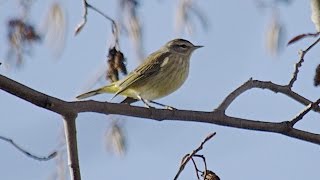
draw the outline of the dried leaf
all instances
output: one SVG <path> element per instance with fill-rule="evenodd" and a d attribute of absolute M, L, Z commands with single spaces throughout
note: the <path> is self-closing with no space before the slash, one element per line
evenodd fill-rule
<path fill-rule="evenodd" d="M 317 31 L 318 33 L 320 30 L 320 0 L 311 0 L 311 19 L 314 24 Z"/>
<path fill-rule="evenodd" d="M 13 18 L 8 21 L 7 25 L 8 33 L 7 37 L 9 44 L 8 57 L 7 59 L 11 61 L 14 60 L 14 66 L 17 67 L 21 66 L 23 62 L 23 56 L 26 54 L 31 54 L 32 46 L 33 42 L 38 42 L 42 39 L 41 38 L 39 34 L 35 29 L 34 26 L 27 22 L 22 18 Z"/>
<path fill-rule="evenodd" d="M 320 64 L 319 64 L 316 69 L 315 75 L 314 78 L 314 86 L 319 86 L 320 84 Z"/>
<path fill-rule="evenodd" d="M 43 33 L 45 34 L 45 40 L 49 46 L 50 50 L 52 51 L 55 56 L 59 57 L 62 53 L 64 48 L 65 42 L 67 23 L 66 14 L 63 9 L 61 5 L 57 2 L 54 2 L 50 7 L 46 17 L 41 28 Z"/>
<path fill-rule="evenodd" d="M 220 178 L 213 172 L 209 170 L 206 170 L 202 175 L 203 178 L 204 176 L 204 180 L 220 180 Z"/>
<path fill-rule="evenodd" d="M 266 42 L 267 49 L 271 55 L 276 56 L 280 51 L 282 47 L 282 41 L 284 34 L 284 29 L 282 25 L 279 21 L 279 17 L 276 15 L 274 15 L 268 28 L 266 36 L 267 39 Z"/>
<path fill-rule="evenodd" d="M 109 129 L 107 130 L 106 135 L 107 148 L 118 155 L 124 155 L 124 154 L 126 151 L 126 138 L 124 134 L 123 129 L 121 125 L 115 121 L 114 121 Z"/>

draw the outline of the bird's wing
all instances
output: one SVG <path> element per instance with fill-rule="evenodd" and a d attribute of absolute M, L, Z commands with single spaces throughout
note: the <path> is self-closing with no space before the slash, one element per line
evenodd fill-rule
<path fill-rule="evenodd" d="M 159 53 L 160 52 L 155 52 L 148 56 L 146 60 L 132 72 L 124 79 L 120 81 L 118 85 L 120 89 L 115 93 L 114 97 L 115 97 L 121 93 L 134 85 L 138 82 L 158 73 L 165 58 L 169 56 L 169 52 Z"/>

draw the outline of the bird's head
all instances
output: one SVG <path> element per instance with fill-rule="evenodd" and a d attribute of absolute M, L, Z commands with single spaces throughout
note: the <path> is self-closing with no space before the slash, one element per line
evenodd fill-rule
<path fill-rule="evenodd" d="M 191 55 L 192 52 L 196 49 L 203 47 L 204 46 L 198 46 L 194 45 L 190 42 L 188 40 L 182 39 L 176 39 L 169 41 L 165 46 L 170 52 L 174 53 L 178 53 L 184 55 Z"/>

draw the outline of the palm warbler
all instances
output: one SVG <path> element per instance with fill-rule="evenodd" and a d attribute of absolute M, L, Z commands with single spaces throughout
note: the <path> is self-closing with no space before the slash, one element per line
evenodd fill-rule
<path fill-rule="evenodd" d="M 174 39 L 167 43 L 157 51 L 148 56 L 143 63 L 121 80 L 112 83 L 106 86 L 100 88 L 80 95 L 75 98 L 82 99 L 102 93 L 111 93 L 115 94 L 112 99 L 117 95 L 121 95 L 138 100 L 143 101 L 147 107 L 150 107 L 147 102 L 166 96 L 170 94 L 182 86 L 188 76 L 190 60 L 191 55 L 194 50 L 204 46 L 196 46 L 184 39 Z"/>

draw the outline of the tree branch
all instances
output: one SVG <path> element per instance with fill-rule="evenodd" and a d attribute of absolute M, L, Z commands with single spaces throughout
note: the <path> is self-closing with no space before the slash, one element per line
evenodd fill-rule
<path fill-rule="evenodd" d="M 65 134 L 67 146 L 68 162 L 70 174 L 72 180 L 81 180 L 80 170 L 79 166 L 78 153 L 77 145 L 76 130 L 76 125 L 75 121 L 76 119 L 76 115 L 70 115 L 64 117 L 64 124 Z"/>
<path fill-rule="evenodd" d="M 21 152 L 27 156 L 36 160 L 41 161 L 47 161 L 55 157 L 56 157 L 57 153 L 56 151 L 53 152 L 47 156 L 42 156 L 44 157 L 37 156 L 31 153 L 24 149 L 12 140 L 12 139 L 1 136 L 0 135 L 0 139 L 9 143 L 12 145 Z"/>
<path fill-rule="evenodd" d="M 251 89 L 256 88 L 263 89 L 267 89 L 275 93 L 280 93 L 285 95 L 302 104 L 306 106 L 312 103 L 314 103 L 313 102 L 293 91 L 289 86 L 285 86 L 276 84 L 269 81 L 264 81 L 254 80 L 253 81 L 251 77 L 250 79 L 232 92 L 230 93 L 218 107 L 216 110 L 225 113 L 226 110 L 231 104 L 235 99 L 243 93 Z M 311 108 L 316 112 L 320 112 L 320 108 L 317 104 Z"/>
<path fill-rule="evenodd" d="M 320 99 L 319 99 L 315 102 L 310 104 L 302 111 L 290 121 L 291 126 L 293 126 L 298 122 L 310 111 L 317 106 L 318 106 L 319 102 L 320 104 Z"/>
<path fill-rule="evenodd" d="M 199 146 L 199 147 L 194 150 L 189 154 L 185 155 L 182 160 L 181 164 L 177 173 L 175 177 L 174 176 L 174 180 L 177 180 L 179 176 L 184 169 L 186 165 L 192 158 L 196 153 L 203 149 L 203 145 L 215 135 L 216 135 L 216 133 L 212 133 L 210 134 L 203 140 Z M 198 170 L 196 166 L 195 164 L 196 170 Z"/>
<path fill-rule="evenodd" d="M 195 111 L 181 110 L 151 109 L 124 104 L 110 103 L 109 102 L 85 101 L 67 102 L 44 94 L 34 90 L 26 86 L 12 80 L 0 74 L 0 89 L 1 89 L 11 94 L 27 101 L 35 105 L 57 113 L 63 116 L 67 116 L 70 114 L 75 114 L 83 112 L 95 112 L 108 115 L 113 114 L 152 119 L 160 121 L 165 120 L 175 120 L 195 122 L 201 122 L 243 129 L 277 133 L 280 134 L 320 145 L 320 135 L 313 133 L 293 128 L 288 121 L 280 122 L 270 122 L 259 120 L 244 119 L 240 118 L 227 116 L 219 110 L 211 112 Z M 265 82 L 254 80 L 258 84 L 256 88 L 268 88 L 262 85 L 271 84 L 270 90 L 277 92 L 282 92 L 300 103 L 308 105 L 312 102 L 292 91 L 284 86 L 274 85 L 270 82 Z M 319 111 L 318 105 L 315 111 Z"/>
<path fill-rule="evenodd" d="M 82 0 L 83 4 L 83 11 L 82 20 L 77 26 L 75 30 L 75 35 L 76 35 L 82 30 L 86 23 L 87 22 L 88 8 L 92 8 L 91 9 L 99 14 L 105 18 L 109 21 L 111 22 L 112 27 L 112 31 L 114 38 L 115 44 L 118 48 L 119 44 L 119 29 L 115 21 L 110 17 L 98 9 L 87 2 L 87 0 Z"/>
<path fill-rule="evenodd" d="M 298 73 L 299 73 L 299 69 L 302 65 L 302 64 L 304 61 L 304 57 L 310 49 L 311 50 L 318 42 L 319 44 L 320 38 L 319 38 L 307 48 L 304 50 L 302 50 L 299 52 L 300 56 L 299 60 L 295 65 L 295 69 L 291 79 L 290 80 L 288 84 L 288 87 L 291 89 L 292 88 L 294 83 L 297 79 Z"/>

